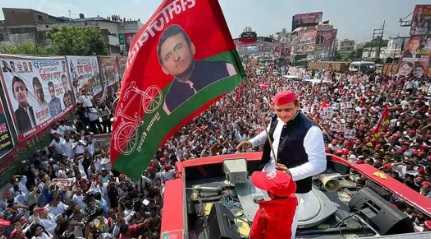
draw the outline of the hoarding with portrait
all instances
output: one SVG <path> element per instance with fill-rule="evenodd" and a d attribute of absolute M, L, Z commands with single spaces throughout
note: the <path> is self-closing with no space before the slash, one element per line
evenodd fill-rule
<path fill-rule="evenodd" d="M 118 65 L 120 81 L 121 81 L 122 77 L 123 79 L 124 72 L 126 68 L 127 62 L 127 57 L 123 56 L 119 56 L 118 59 Z"/>
<path fill-rule="evenodd" d="M 400 63 L 398 70 L 398 75 L 401 76 L 410 77 L 414 77 L 418 79 L 421 79 L 427 75 L 429 62 L 429 58 L 428 57 L 424 57 L 422 58 L 403 58 L 401 62 Z"/>
<path fill-rule="evenodd" d="M 99 76 L 99 68 L 98 61 L 96 56 L 66 56 L 69 72 L 71 78 L 73 89 L 76 99 L 86 90 L 89 94 L 94 96 L 102 92 L 103 87 Z"/>
<path fill-rule="evenodd" d="M 297 44 L 296 44 L 294 48 L 295 50 L 295 54 L 303 54 L 314 51 L 316 46 L 317 34 L 317 30 L 314 28 L 310 28 L 308 29 L 304 29 L 298 32 Z"/>
<path fill-rule="evenodd" d="M 410 31 L 411 36 L 412 35 L 430 35 L 431 33 L 431 5 L 416 5 L 413 15 L 412 19 L 412 23 Z"/>
<path fill-rule="evenodd" d="M 294 15 L 292 21 L 292 31 L 299 27 L 309 26 L 313 26 L 318 24 L 318 23 L 322 21 L 323 12 L 312 12 L 312 13 L 308 13 L 298 14 Z"/>
<path fill-rule="evenodd" d="M 13 142 L 11 134 L 11 126 L 7 120 L 5 113 L 5 109 L 0 101 L 0 158 L 2 158 L 2 157 L 13 149 Z"/>
<path fill-rule="evenodd" d="M 73 107 L 74 98 L 71 88 L 71 83 L 68 76 L 67 71 L 66 61 L 64 57 L 47 58 L 37 57 L 19 57 L 4 55 L 0 56 L 3 89 L 4 89 L 17 133 L 19 141 L 23 141 L 43 130 L 54 120 L 62 116 Z"/>
<path fill-rule="evenodd" d="M 107 87 L 116 83 L 120 81 L 119 71 L 117 61 L 117 57 L 115 56 L 101 56 L 99 57 L 100 71 L 100 75 L 103 87 Z"/>
<path fill-rule="evenodd" d="M 324 49 L 329 49 L 333 48 L 337 34 L 337 29 L 329 29 L 327 30 L 323 30 L 318 32 L 318 44 Z"/>
<path fill-rule="evenodd" d="M 431 56 L 431 35 L 429 36 L 412 36 L 407 40 L 405 41 L 403 54 L 402 55 L 403 58 L 418 58 L 427 57 Z"/>

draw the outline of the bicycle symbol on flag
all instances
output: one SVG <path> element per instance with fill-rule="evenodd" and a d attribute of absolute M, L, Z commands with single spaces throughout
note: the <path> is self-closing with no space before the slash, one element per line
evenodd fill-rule
<path fill-rule="evenodd" d="M 113 133 L 114 147 L 117 151 L 125 155 L 133 153 L 137 146 L 139 141 L 138 128 L 143 122 L 142 118 L 143 113 L 148 114 L 154 113 L 161 105 L 163 101 L 163 96 L 160 89 L 155 86 L 149 86 L 146 90 L 142 90 L 137 87 L 135 82 L 131 82 L 125 92 L 124 98 L 120 105 L 117 106 L 115 115 L 121 122 Z M 131 106 L 135 107 L 138 106 L 133 115 L 129 115 L 125 113 Z"/>

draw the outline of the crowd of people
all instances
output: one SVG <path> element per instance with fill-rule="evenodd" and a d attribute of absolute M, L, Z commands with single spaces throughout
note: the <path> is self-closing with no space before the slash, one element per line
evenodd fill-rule
<path fill-rule="evenodd" d="M 126 176 L 112 169 L 108 155 L 109 147 L 97 138 L 97 134 L 110 132 L 111 104 L 99 105 L 97 120 L 92 120 L 93 98 L 85 93 L 79 100 L 75 123 L 59 122 L 51 129 L 52 141 L 49 146 L 36 152 L 28 159 L 22 172 L 11 179 L 11 187 L 4 191 L 0 204 L 0 217 L 10 222 L 0 238 L 134 238 L 160 238 L 160 213 L 164 182 L 175 176 L 175 162 L 212 155 L 234 153 L 238 143 L 259 133 L 269 122 L 272 114 L 270 106 L 271 96 L 284 89 L 295 91 L 300 98 L 302 111 L 321 127 L 324 133 L 328 152 L 339 155 L 357 163 L 368 163 L 398 179 L 427 197 L 431 197 L 431 124 L 429 120 L 431 112 L 431 83 L 429 78 L 401 77 L 389 77 L 377 74 L 366 75 L 359 73 L 331 74 L 331 82 L 318 83 L 288 80 L 274 73 L 277 66 L 266 63 L 264 72 L 258 61 L 248 60 L 246 66 L 247 79 L 233 92 L 224 97 L 194 121 L 184 127 L 171 139 L 161 146 L 142 177 L 140 183 L 133 182 Z M 415 220 L 423 220 L 416 215 Z"/>
<path fill-rule="evenodd" d="M 110 127 L 105 127 L 102 120 L 98 120 L 93 126 L 88 119 L 88 112 L 93 112 L 94 99 L 82 97 L 78 103 L 77 117 L 73 122 L 59 121 L 50 130 L 51 141 L 47 147 L 38 150 L 23 162 L 24 167 L 18 174 L 13 176 L 10 182 L 10 186 L 3 190 L 0 200 L 0 238 L 32 238 L 36 239 L 61 238 L 142 238 L 151 239 L 160 238 L 160 210 L 162 206 L 161 181 L 155 174 L 147 173 L 143 176 L 141 182 L 137 183 L 132 181 L 125 175 L 113 170 L 108 155 L 109 147 L 106 143 L 110 141 L 105 134 L 101 139 L 101 133 L 110 132 Z M 96 110 L 99 114 L 104 108 L 99 106 Z M 98 117 L 104 117 L 103 112 Z"/>
<path fill-rule="evenodd" d="M 273 64 L 266 65 L 264 72 L 257 61 L 251 61 L 247 66 L 247 80 L 234 92 L 225 97 L 194 122 L 185 127 L 161 149 L 160 155 L 173 161 L 236 152 L 236 145 L 243 140 L 253 137 L 267 125 L 271 118 L 270 99 L 277 92 L 284 90 L 294 90 L 300 97 L 302 111 L 323 129 L 327 152 L 340 156 L 357 163 L 367 163 L 399 180 L 426 197 L 431 198 L 431 121 L 431 80 L 423 74 L 420 78 L 413 76 L 404 77 L 376 74 L 319 72 L 322 75 L 328 75 L 329 81 L 320 82 L 288 80 L 276 74 L 277 70 Z M 393 197 L 393 203 L 413 218 L 417 230 L 428 230 L 424 225 L 426 216 Z M 308 75 L 317 74 L 314 72 L 304 72 Z"/>

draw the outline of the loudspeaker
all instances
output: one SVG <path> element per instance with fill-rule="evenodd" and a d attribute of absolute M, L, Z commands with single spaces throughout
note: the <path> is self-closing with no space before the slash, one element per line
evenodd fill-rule
<path fill-rule="evenodd" d="M 413 225 L 411 220 L 406 214 L 402 212 L 369 188 L 365 187 L 355 194 L 349 202 L 349 206 L 352 210 L 357 212 L 361 216 L 369 223 L 377 229 L 380 234 L 385 235 L 403 233 L 413 232 Z"/>
<path fill-rule="evenodd" d="M 211 211 L 208 217 L 209 239 L 241 239 L 238 229 L 234 221 L 234 216 L 230 210 L 226 208 L 223 204 L 219 203 L 214 203 L 212 207 Z"/>
<path fill-rule="evenodd" d="M 380 196 L 384 199 L 386 200 L 390 200 L 392 193 L 387 190 L 376 183 L 370 180 L 368 180 L 365 182 L 365 186 L 377 193 Z"/>

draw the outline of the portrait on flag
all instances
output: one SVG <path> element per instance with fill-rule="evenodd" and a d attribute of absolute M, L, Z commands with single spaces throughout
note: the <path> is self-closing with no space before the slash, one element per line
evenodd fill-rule
<path fill-rule="evenodd" d="M 25 138 L 38 132 L 47 126 L 54 119 L 61 116 L 66 112 L 72 108 L 74 99 L 71 93 L 71 85 L 67 75 L 65 59 L 62 57 L 51 58 L 29 57 L 20 57 L 0 56 L 2 64 L 2 83 L 7 94 L 7 99 L 18 133 L 18 138 L 22 140 Z"/>
<path fill-rule="evenodd" d="M 115 168 L 135 178 L 141 174 L 161 143 L 170 137 L 182 126 L 186 124 L 199 115 L 218 99 L 235 88 L 245 76 L 239 57 L 219 5 L 217 1 L 209 0 L 200 1 L 192 0 L 165 0 L 134 37 L 130 47 L 127 65 L 121 84 L 118 102 L 116 106 L 111 143 L 111 159 Z"/>
<path fill-rule="evenodd" d="M 164 111 L 169 114 L 195 94 L 201 89 L 218 80 L 237 74 L 235 68 L 232 64 L 221 61 L 205 61 L 195 60 L 194 56 L 196 52 L 196 48 L 189 36 L 179 25 L 170 25 L 161 35 L 157 49 L 158 57 L 162 71 L 166 74 L 174 77 L 173 81 L 170 85 L 165 97 L 164 106 Z"/>

